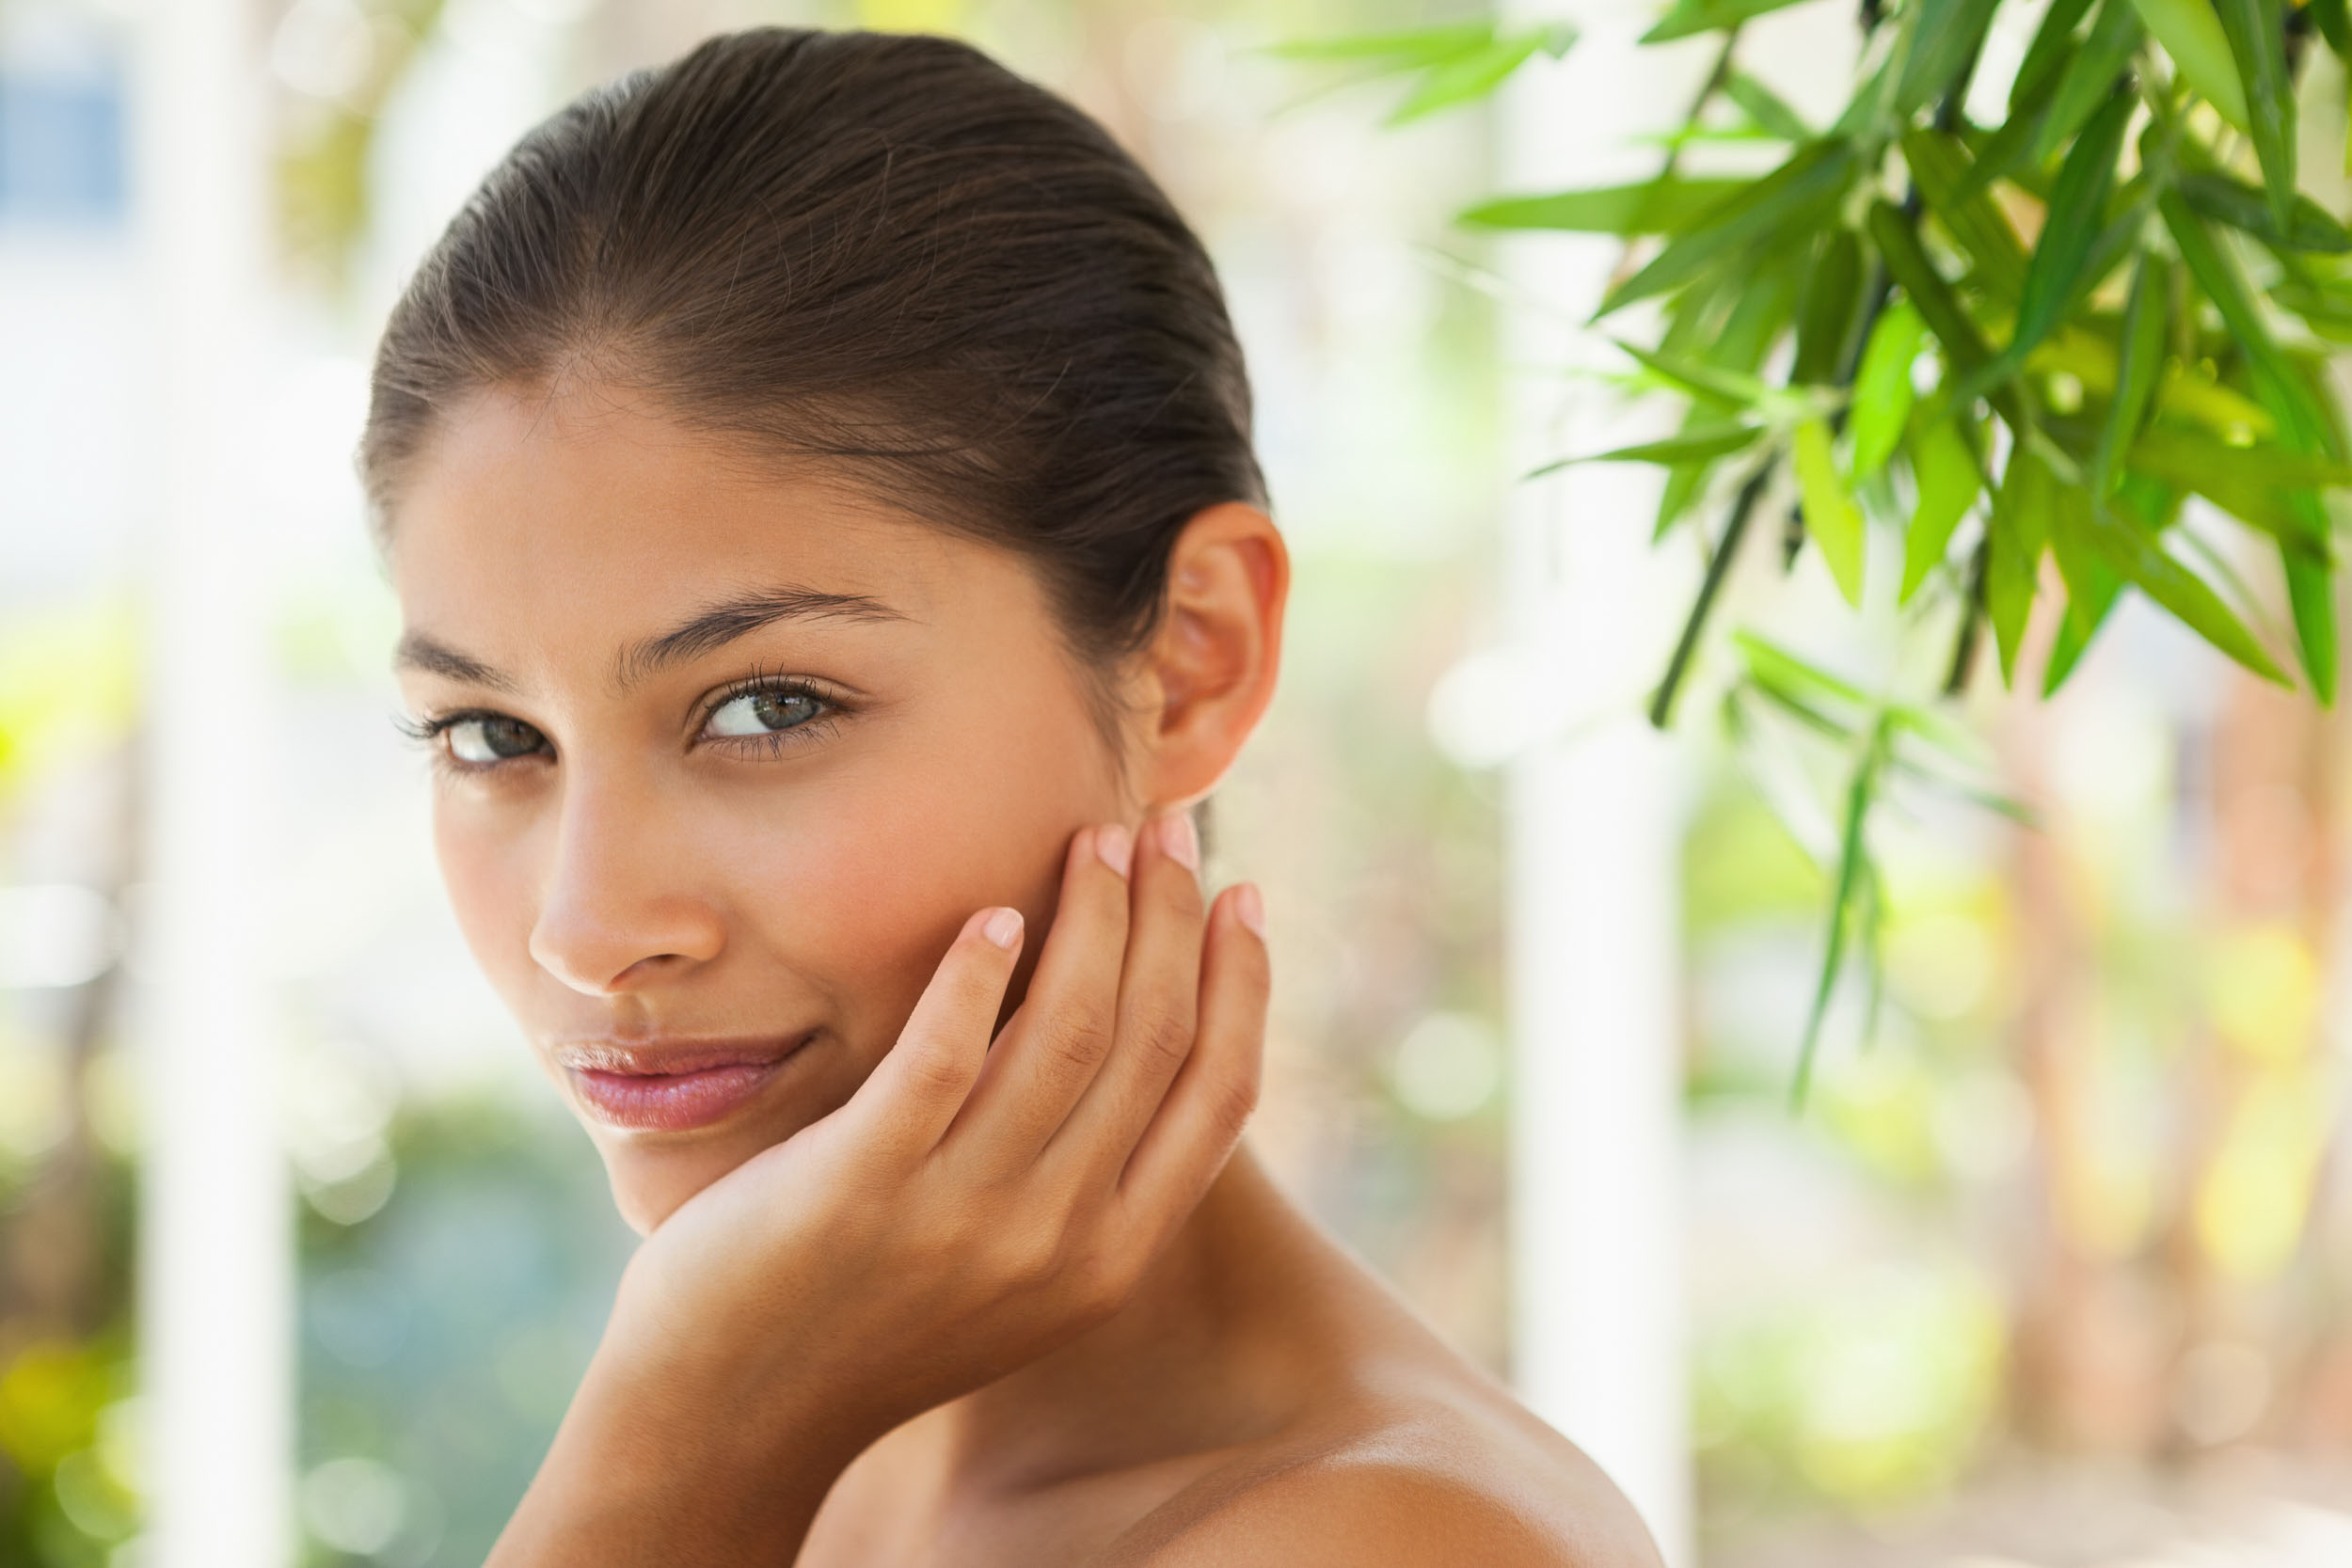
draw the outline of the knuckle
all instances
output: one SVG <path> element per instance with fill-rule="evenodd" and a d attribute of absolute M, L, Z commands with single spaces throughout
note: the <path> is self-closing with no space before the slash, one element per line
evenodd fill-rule
<path fill-rule="evenodd" d="M 1206 1109 L 1211 1126 L 1228 1141 L 1238 1138 L 1258 1103 L 1258 1079 L 1253 1072 L 1246 1076 L 1223 1076 L 1207 1086 Z"/>
<path fill-rule="evenodd" d="M 1153 1008 L 1136 1021 L 1133 1030 L 1134 1049 L 1152 1068 L 1171 1074 L 1190 1055 L 1196 1036 L 1193 1019 L 1172 1009 Z"/>
<path fill-rule="evenodd" d="M 1041 1022 L 1041 1047 L 1056 1060 L 1078 1069 L 1089 1069 L 1098 1064 L 1107 1048 L 1109 1032 L 1101 1014 L 1091 1007 L 1073 1007 Z"/>

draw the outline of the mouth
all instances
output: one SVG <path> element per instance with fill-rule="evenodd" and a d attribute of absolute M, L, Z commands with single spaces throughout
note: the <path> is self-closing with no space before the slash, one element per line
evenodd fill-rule
<path fill-rule="evenodd" d="M 685 1132 L 717 1125 L 750 1101 L 815 1035 L 811 1034 L 749 1039 L 652 1041 L 580 1041 L 557 1045 L 551 1053 L 573 1085 L 575 1100 L 595 1118 L 615 1129 L 644 1132 Z"/>

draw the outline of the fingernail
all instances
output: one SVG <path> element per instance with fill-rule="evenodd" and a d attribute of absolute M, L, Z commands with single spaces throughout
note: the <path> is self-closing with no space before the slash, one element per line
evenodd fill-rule
<path fill-rule="evenodd" d="M 1236 918 L 1263 942 L 1266 935 L 1265 916 L 1261 890 L 1253 883 L 1245 883 L 1238 886 L 1233 895 L 1233 911 Z"/>
<path fill-rule="evenodd" d="M 1096 828 L 1094 847 L 1102 861 L 1122 878 L 1129 876 L 1134 844 L 1133 835 L 1124 825 L 1113 823 Z"/>
<path fill-rule="evenodd" d="M 1159 843 L 1164 852 L 1197 874 L 1200 869 L 1200 848 L 1197 832 L 1188 813 L 1179 811 L 1161 817 L 1158 822 Z"/>
<path fill-rule="evenodd" d="M 1017 944 L 1024 927 L 1024 918 L 1018 911 L 1010 908 L 1000 908 L 991 913 L 983 923 L 981 930 L 984 937 L 998 947 L 1009 951 Z"/>

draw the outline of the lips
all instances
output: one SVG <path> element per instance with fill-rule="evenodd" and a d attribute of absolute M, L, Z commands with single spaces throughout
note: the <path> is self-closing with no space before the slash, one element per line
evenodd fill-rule
<path fill-rule="evenodd" d="M 803 1035 L 758 1039 L 566 1043 L 553 1048 L 554 1060 L 565 1069 L 580 1106 L 608 1126 L 628 1131 L 682 1132 L 716 1125 L 754 1099 L 811 1037 Z"/>

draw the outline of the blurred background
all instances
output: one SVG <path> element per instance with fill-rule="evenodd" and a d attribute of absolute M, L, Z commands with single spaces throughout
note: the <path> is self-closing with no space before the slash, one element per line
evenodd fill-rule
<path fill-rule="evenodd" d="M 157 1521 L 155 1503 L 213 1448 L 261 1455 L 215 1502 L 281 1513 L 305 1565 L 478 1563 L 529 1478 L 596 1340 L 628 1245 L 594 1158 L 463 954 L 428 859 L 422 759 L 396 736 L 386 660 L 397 618 L 365 534 L 350 464 L 373 336 L 408 267 L 510 140 L 577 90 L 725 28 L 768 22 L 955 32 L 1089 108 L 1154 170 L 1215 251 L 1251 363 L 1273 496 L 1300 563 L 1283 695 L 1216 809 L 1213 871 L 1266 884 L 1280 976 L 1259 1145 L 1288 1186 L 1461 1347 L 1604 1459 L 1643 1502 L 1677 1566 L 2339 1563 L 2352 1549 L 2352 1177 L 2343 1157 L 2352 752 L 2344 721 L 2245 677 L 2166 623 L 2123 614 L 2057 705 L 1977 699 L 2004 785 L 2041 813 L 2041 831 L 1956 808 L 1889 833 L 1886 995 L 1874 1027 L 1841 1008 L 1807 1110 L 1787 1104 L 1820 945 L 1826 837 L 1695 720 L 1661 743 L 1629 719 L 1694 562 L 1647 555 L 1640 476 L 1521 485 L 1513 476 L 1617 417 L 1576 330 L 1614 252 L 1476 238 L 1450 219 L 1498 184 L 1649 157 L 1640 105 L 1704 59 L 1628 66 L 1603 44 L 1642 4 L 1567 6 L 1592 36 L 1495 104 L 1384 128 L 1397 94 L 1273 53 L 1279 42 L 1484 16 L 1425 0 L 0 0 L 0 1565 L 257 1564 L 192 1525 Z M 1810 49 L 1808 12 L 1781 12 L 1752 37 L 1751 66 L 1799 104 L 1842 103 L 1850 61 Z M 1802 580 L 1734 609 L 1800 643 L 1832 600 Z M 233 786 L 245 805 L 217 834 L 175 806 Z M 270 1108 L 245 1129 L 206 1086 Z M 191 428 L 234 457 L 189 456 Z"/>

